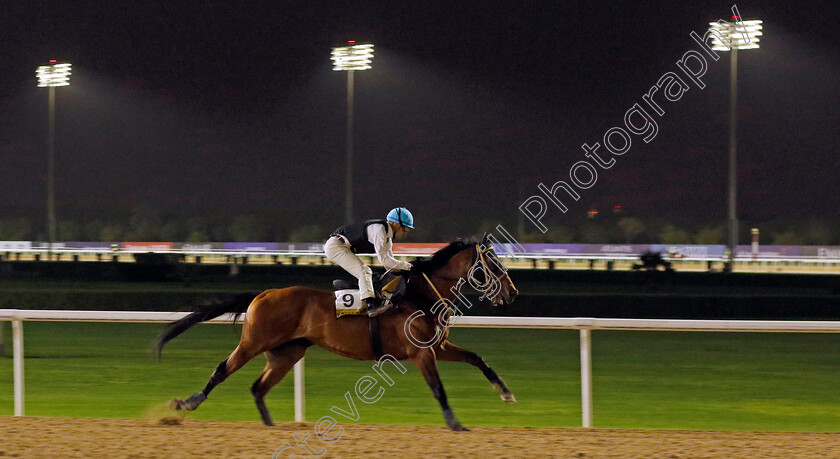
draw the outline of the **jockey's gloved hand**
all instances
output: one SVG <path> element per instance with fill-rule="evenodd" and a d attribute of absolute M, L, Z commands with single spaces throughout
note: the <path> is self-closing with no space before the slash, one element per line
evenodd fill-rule
<path fill-rule="evenodd" d="M 415 258 L 415 259 L 409 262 L 412 266 L 411 270 L 409 272 L 413 274 L 419 273 L 420 272 L 418 268 L 420 262 L 427 260 L 424 258 Z"/>

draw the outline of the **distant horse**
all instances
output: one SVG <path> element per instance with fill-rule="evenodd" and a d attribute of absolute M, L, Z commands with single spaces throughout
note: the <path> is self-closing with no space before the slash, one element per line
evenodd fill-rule
<path fill-rule="evenodd" d="M 227 359 L 220 363 L 202 391 L 184 400 L 174 399 L 170 405 L 177 410 L 195 410 L 207 397 L 213 388 L 260 353 L 265 353 L 268 363 L 260 376 L 250 388 L 264 423 L 270 427 L 273 422 L 263 399 L 271 387 L 278 383 L 313 344 L 341 356 L 361 360 L 377 360 L 368 330 L 370 318 L 363 316 L 336 317 L 334 292 L 296 286 L 264 291 L 250 301 L 236 298 L 212 307 L 207 307 L 169 325 L 155 344 L 158 354 L 166 343 L 194 325 L 227 313 L 245 313 L 240 343 Z M 496 306 L 512 302 L 518 292 L 485 238 L 483 243 L 454 241 L 428 258 L 414 261 L 404 298 L 397 308 L 379 316 L 381 327 L 382 354 L 388 354 L 399 360 L 410 359 L 417 365 L 440 405 L 447 425 L 454 431 L 466 430 L 456 418 L 449 405 L 437 369 L 436 360 L 466 362 L 479 368 L 505 402 L 513 403 L 516 399 L 500 378 L 479 355 L 461 348 L 447 341 L 448 328 L 444 326 L 452 313 L 450 308 L 440 306 L 457 302 L 456 296 L 465 279 L 472 277 L 471 285 L 481 287 L 495 284 L 493 290 L 481 296 Z"/>

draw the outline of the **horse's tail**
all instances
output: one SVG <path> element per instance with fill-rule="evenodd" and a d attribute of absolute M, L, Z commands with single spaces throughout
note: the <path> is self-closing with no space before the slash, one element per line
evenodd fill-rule
<path fill-rule="evenodd" d="M 260 293 L 257 292 L 249 292 L 231 295 L 206 306 L 201 306 L 198 310 L 179 320 L 170 323 L 157 339 L 155 343 L 154 349 L 158 356 L 161 356 L 162 349 L 165 344 L 196 324 L 212 319 L 227 313 L 234 313 L 234 322 L 239 315 L 244 313 L 248 308 L 253 299 Z"/>

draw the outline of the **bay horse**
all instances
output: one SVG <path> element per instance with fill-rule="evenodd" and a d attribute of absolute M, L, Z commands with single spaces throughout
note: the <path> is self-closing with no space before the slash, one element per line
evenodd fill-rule
<path fill-rule="evenodd" d="M 244 295 L 211 307 L 206 307 L 170 324 L 154 345 L 159 355 L 166 343 L 194 325 L 226 313 L 244 314 L 241 339 L 237 347 L 214 371 L 204 389 L 185 400 L 173 399 L 169 405 L 176 410 L 195 410 L 208 396 L 213 388 L 260 353 L 264 353 L 268 361 L 261 375 L 251 386 L 251 391 L 264 424 L 272 427 L 273 422 L 263 398 L 304 355 L 310 346 L 315 345 L 341 356 L 361 360 L 377 360 L 368 330 L 369 318 L 365 315 L 336 318 L 333 292 L 298 286 L 279 289 L 269 289 L 255 296 Z M 449 319 L 460 288 L 468 277 L 473 288 L 485 290 L 482 296 L 495 306 L 512 302 L 518 291 L 486 240 L 480 242 L 455 240 L 428 258 L 415 260 L 408 280 L 404 299 L 398 306 L 380 316 L 381 354 L 393 356 L 397 360 L 409 359 L 417 365 L 441 407 L 447 426 L 454 431 L 466 430 L 453 414 L 438 373 L 437 360 L 469 363 L 479 368 L 505 402 L 514 403 L 516 399 L 502 380 L 477 354 L 454 345 L 447 340 Z M 496 284 L 492 292 L 485 291 L 490 283 Z"/>

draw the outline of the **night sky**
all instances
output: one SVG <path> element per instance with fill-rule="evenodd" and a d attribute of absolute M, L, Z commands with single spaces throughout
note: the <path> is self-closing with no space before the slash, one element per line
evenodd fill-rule
<path fill-rule="evenodd" d="M 41 221 L 45 212 L 47 89 L 36 87 L 35 68 L 52 58 L 73 63 L 71 86 L 57 89 L 57 199 L 59 219 L 118 218 L 140 204 L 152 205 L 169 215 L 233 215 L 247 212 L 309 215 L 336 226 L 343 221 L 346 102 L 346 74 L 331 71 L 330 47 L 352 39 L 375 43 L 373 70 L 355 73 L 356 216 L 363 218 L 379 217 L 396 204 L 410 207 L 419 223 L 454 216 L 509 222 L 518 219 L 518 205 L 544 184 L 567 179 L 571 165 L 585 158 L 580 144 L 600 142 L 606 129 L 623 123 L 623 116 L 665 72 L 678 72 L 676 62 L 688 49 L 700 50 L 688 33 L 704 33 L 709 21 L 729 18 L 731 2 L 499 2 L 274 2 L 7 2 L 0 12 L 0 56 L 0 216 L 28 216 Z M 820 0 L 804 2 L 753 1 L 737 5 L 743 17 L 765 21 L 760 49 L 739 52 L 739 214 L 745 222 L 812 217 L 837 217 L 840 200 L 836 181 L 840 112 L 840 40 L 837 2 Z M 727 212 L 729 53 L 721 53 L 722 59 L 710 62 L 703 91 L 692 85 L 679 102 L 666 102 L 656 138 L 646 145 L 636 136 L 631 150 L 619 158 L 577 202 L 570 201 L 567 217 L 552 207 L 547 223 L 618 205 L 636 214 L 678 219 L 725 220 Z"/>

